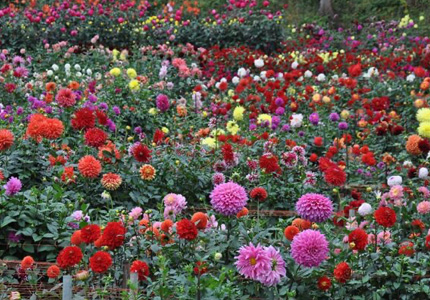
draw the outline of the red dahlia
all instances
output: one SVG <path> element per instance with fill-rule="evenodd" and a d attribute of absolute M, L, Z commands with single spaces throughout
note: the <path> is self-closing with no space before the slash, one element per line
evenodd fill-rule
<path fill-rule="evenodd" d="M 326 276 L 323 276 L 319 278 L 318 283 L 317 285 L 320 290 L 325 291 L 330 289 L 332 284 L 330 278 Z"/>
<path fill-rule="evenodd" d="M 158 145 L 162 143 L 164 138 L 164 133 L 160 129 L 156 129 L 156 130 L 153 137 L 153 143 L 157 144 Z"/>
<path fill-rule="evenodd" d="M 394 210 L 388 207 L 381 207 L 375 211 L 374 214 L 375 219 L 378 224 L 384 227 L 393 227 L 396 221 L 396 214 Z"/>
<path fill-rule="evenodd" d="M 130 269 L 130 272 L 139 274 L 138 275 L 138 279 L 141 281 L 144 281 L 149 275 L 149 269 L 148 265 L 144 262 L 139 260 L 137 260 L 133 262 Z"/>
<path fill-rule="evenodd" d="M 200 275 L 200 276 L 208 272 L 207 263 L 203 261 L 198 261 L 197 260 L 196 265 L 193 270 L 195 275 Z"/>
<path fill-rule="evenodd" d="M 71 119 L 71 123 L 72 127 L 76 130 L 80 130 L 84 129 L 93 128 L 95 125 L 95 117 L 93 111 L 89 108 L 85 107 L 78 110 L 74 113 L 74 117 Z"/>
<path fill-rule="evenodd" d="M 344 283 L 350 279 L 352 274 L 352 271 L 348 264 L 346 262 L 342 262 L 338 264 L 334 270 L 334 276 L 336 280 L 340 283 Z"/>
<path fill-rule="evenodd" d="M 263 201 L 267 198 L 268 194 L 266 190 L 264 188 L 260 187 L 255 187 L 257 188 L 252 189 L 250 193 L 251 198 L 259 201 Z"/>
<path fill-rule="evenodd" d="M 428 250 L 429 248 L 430 250 L 430 235 L 428 235 L 426 236 L 425 245 Z"/>
<path fill-rule="evenodd" d="M 398 252 L 400 255 L 411 256 L 415 253 L 414 246 L 415 245 L 411 242 L 408 241 L 401 244 Z"/>
<path fill-rule="evenodd" d="M 142 145 L 140 142 L 132 147 L 132 154 L 137 161 L 139 162 L 146 163 L 150 161 L 151 157 L 151 152 L 152 152 L 146 145 Z"/>
<path fill-rule="evenodd" d="M 341 186 L 345 184 L 346 180 L 346 174 L 341 168 L 337 167 L 329 167 L 324 173 L 324 177 L 326 182 L 331 185 L 336 186 Z"/>
<path fill-rule="evenodd" d="M 86 131 L 84 138 L 85 136 L 85 144 L 86 144 L 92 147 L 97 148 L 103 146 L 105 143 L 107 138 L 107 134 L 102 130 L 98 128 L 91 128 Z"/>
<path fill-rule="evenodd" d="M 277 172 L 280 172 L 280 167 L 278 163 L 278 158 L 274 155 L 270 153 L 267 153 L 260 157 L 259 161 L 259 165 L 261 169 L 263 169 L 266 174 Z"/>
<path fill-rule="evenodd" d="M 177 222 L 176 227 L 179 238 L 189 240 L 187 241 L 191 241 L 193 240 L 197 237 L 198 233 L 197 227 L 194 223 L 187 219 L 182 219 L 181 221 Z"/>
<path fill-rule="evenodd" d="M 222 147 L 221 149 L 222 151 L 224 161 L 228 164 L 230 164 L 234 162 L 234 154 L 232 146 L 228 143 L 225 143 Z"/>
<path fill-rule="evenodd" d="M 82 252 L 80 248 L 75 246 L 68 246 L 61 251 L 57 257 L 57 262 L 58 266 L 62 269 L 66 269 L 72 267 L 76 265 L 82 260 L 83 256 Z"/>
<path fill-rule="evenodd" d="M 112 250 L 117 248 L 124 244 L 124 236 L 126 232 L 126 230 L 124 226 L 119 222 L 109 222 L 104 230 L 101 239 L 102 237 L 102 242 L 103 246 L 107 246 Z"/>
<path fill-rule="evenodd" d="M 367 245 L 368 241 L 368 236 L 366 232 L 362 229 L 358 228 L 354 230 L 349 234 L 348 239 L 349 243 L 354 243 L 354 247 L 351 249 L 356 250 L 364 250 Z"/>
<path fill-rule="evenodd" d="M 81 229 L 81 237 L 82 241 L 88 244 L 95 242 L 101 235 L 101 230 L 99 226 L 95 224 L 90 224 L 92 225 L 87 225 Z"/>
<path fill-rule="evenodd" d="M 89 260 L 89 264 L 91 269 L 96 273 L 105 273 L 109 268 L 112 264 L 112 259 L 110 254 L 106 252 L 102 251 L 97 251 Z"/>

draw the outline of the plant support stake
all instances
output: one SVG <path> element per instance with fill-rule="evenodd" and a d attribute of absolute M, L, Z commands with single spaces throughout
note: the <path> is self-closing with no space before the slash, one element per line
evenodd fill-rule
<path fill-rule="evenodd" d="M 64 275 L 63 278 L 63 285 L 62 300 L 72 300 L 72 276 L 70 275 Z"/>

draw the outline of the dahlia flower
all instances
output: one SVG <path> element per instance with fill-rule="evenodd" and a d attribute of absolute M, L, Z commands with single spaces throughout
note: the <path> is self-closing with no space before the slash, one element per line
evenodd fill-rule
<path fill-rule="evenodd" d="M 318 231 L 309 229 L 303 231 L 295 236 L 292 242 L 291 247 L 291 255 L 295 262 L 306 267 L 317 267 L 326 259 L 329 252 L 328 243 L 325 236 Z"/>
<path fill-rule="evenodd" d="M 333 212 L 333 208 L 332 203 L 330 199 L 320 194 L 312 193 L 308 193 L 299 198 L 298 202 L 296 204 L 296 209 L 299 215 L 303 218 L 312 222 L 322 222 L 330 218 Z"/>
<path fill-rule="evenodd" d="M 234 215 L 241 211 L 246 204 L 248 199 L 245 189 L 241 186 L 233 182 L 230 182 L 217 185 L 211 193 L 210 195 L 211 203 L 215 210 L 220 213 L 227 216 Z"/>
<path fill-rule="evenodd" d="M 246 246 L 242 246 L 239 250 L 239 255 L 235 257 L 236 261 L 235 264 L 240 274 L 246 277 L 254 280 L 258 280 L 262 276 L 268 273 L 271 269 L 271 261 L 263 247 L 259 243 L 256 247 L 251 243 Z"/>

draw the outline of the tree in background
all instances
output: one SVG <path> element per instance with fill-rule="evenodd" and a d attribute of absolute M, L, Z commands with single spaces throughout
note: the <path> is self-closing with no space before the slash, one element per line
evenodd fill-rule
<path fill-rule="evenodd" d="M 332 7 L 332 5 L 331 0 L 320 0 L 320 4 L 319 13 L 324 16 L 333 16 L 334 14 Z"/>

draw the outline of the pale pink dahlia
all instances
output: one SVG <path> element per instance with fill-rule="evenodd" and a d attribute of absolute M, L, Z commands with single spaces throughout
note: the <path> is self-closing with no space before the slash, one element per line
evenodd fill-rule
<path fill-rule="evenodd" d="M 267 272 L 265 274 L 261 275 L 259 281 L 263 284 L 267 286 L 273 286 L 278 284 L 281 280 L 281 278 L 286 276 L 285 262 L 282 257 L 279 251 L 272 246 L 270 246 L 265 248 L 266 255 L 270 259 L 271 263 L 271 269 Z"/>
<path fill-rule="evenodd" d="M 417 210 L 419 214 L 428 214 L 430 211 L 430 201 L 424 201 L 420 202 L 417 206 Z"/>
<path fill-rule="evenodd" d="M 248 197 L 244 188 L 241 186 L 233 182 L 229 182 L 227 183 L 223 183 L 216 186 L 210 195 L 212 205 L 215 210 L 220 213 L 227 216 L 231 215 L 235 215 L 243 209 L 247 203 Z"/>
<path fill-rule="evenodd" d="M 333 207 L 332 203 L 330 199 L 320 194 L 312 193 L 308 193 L 299 198 L 298 202 L 296 204 L 296 211 L 302 218 L 312 222 L 322 222 L 330 218 L 333 212 Z"/>
<path fill-rule="evenodd" d="M 239 255 L 235 257 L 237 260 L 235 263 L 239 273 L 247 278 L 255 280 L 259 280 L 260 277 L 264 275 L 271 270 L 271 261 L 263 247 L 259 243 L 256 247 L 251 243 L 246 246 L 242 246 L 239 250 Z"/>
<path fill-rule="evenodd" d="M 314 267 L 318 266 L 326 259 L 329 252 L 328 243 L 325 236 L 321 233 L 319 231 L 308 229 L 296 235 L 293 240 L 291 246 L 291 255 L 295 262 L 306 267 Z"/>

